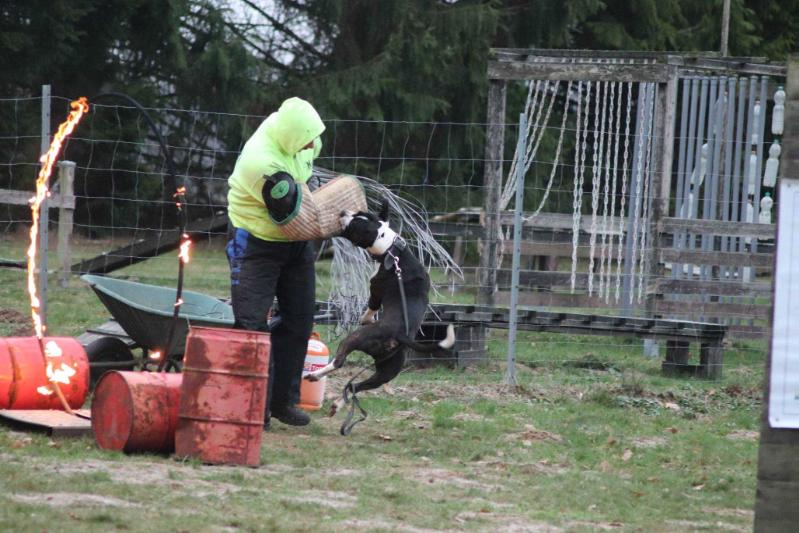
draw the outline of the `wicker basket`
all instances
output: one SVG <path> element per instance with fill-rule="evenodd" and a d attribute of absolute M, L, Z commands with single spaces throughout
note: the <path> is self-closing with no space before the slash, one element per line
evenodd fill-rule
<path fill-rule="evenodd" d="M 363 187 L 356 178 L 349 176 L 340 176 L 333 179 L 312 193 L 306 184 L 300 185 L 301 205 L 296 215 L 288 219 L 278 226 L 285 237 L 293 241 L 305 241 L 329 238 L 339 234 L 341 230 L 339 219 L 342 210 L 361 211 L 367 211 L 367 202 Z"/>

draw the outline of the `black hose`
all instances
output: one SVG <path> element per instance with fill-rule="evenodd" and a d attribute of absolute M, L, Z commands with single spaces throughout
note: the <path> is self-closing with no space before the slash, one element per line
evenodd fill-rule
<path fill-rule="evenodd" d="M 93 97 L 91 102 L 107 98 L 117 98 L 125 101 L 137 109 L 145 119 L 156 137 L 166 162 L 168 178 L 167 186 L 175 190 L 174 195 L 178 216 L 179 239 L 182 239 L 186 229 L 187 219 L 185 192 L 185 182 L 178 186 L 176 169 L 173 156 L 155 123 L 141 104 L 127 94 L 115 92 L 104 92 Z M 163 372 L 169 360 L 169 355 L 172 348 L 177 327 L 183 289 L 184 273 L 184 261 L 179 257 L 178 262 L 179 263 L 176 296 L 173 315 L 167 342 L 161 351 L 161 357 L 158 367 L 159 372 Z"/>

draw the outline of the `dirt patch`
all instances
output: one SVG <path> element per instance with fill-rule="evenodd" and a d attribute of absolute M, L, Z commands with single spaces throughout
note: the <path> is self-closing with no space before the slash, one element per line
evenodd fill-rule
<path fill-rule="evenodd" d="M 471 422 L 481 422 L 486 420 L 487 417 L 473 413 L 458 413 L 452 417 L 453 420 Z"/>
<path fill-rule="evenodd" d="M 738 440 L 755 441 L 759 440 L 759 432 L 752 430 L 736 430 L 727 434 L 725 438 L 732 440 Z"/>
<path fill-rule="evenodd" d="M 140 504 L 119 499 L 107 496 L 101 496 L 93 494 L 57 492 L 57 493 L 23 494 L 11 494 L 7 495 L 10 499 L 18 502 L 39 505 L 43 504 L 55 507 L 70 507 L 91 506 L 108 507 L 106 506 L 132 508 L 141 506 Z"/>
<path fill-rule="evenodd" d="M 655 448 L 666 445 L 668 441 L 665 437 L 655 436 L 651 437 L 639 437 L 632 439 L 631 443 L 633 447 L 638 448 Z"/>
<path fill-rule="evenodd" d="M 743 518 L 749 520 L 754 520 L 754 511 L 750 509 L 732 508 L 717 508 L 707 507 L 702 509 L 704 512 L 721 516 Z"/>
<path fill-rule="evenodd" d="M 449 470 L 437 468 L 430 468 L 428 469 L 416 469 L 407 474 L 406 478 L 428 485 L 447 485 L 465 489 L 478 489 L 492 492 L 501 490 L 503 487 L 500 485 L 469 479 Z"/>
<path fill-rule="evenodd" d="M 723 531 L 746 532 L 751 531 L 751 527 L 746 527 L 742 525 L 734 524 L 718 521 L 714 522 L 706 521 L 672 520 L 667 520 L 666 523 L 676 527 L 689 531 L 704 530 Z"/>
<path fill-rule="evenodd" d="M 530 475 L 545 474 L 545 475 L 562 474 L 568 472 L 568 466 L 565 464 L 551 464 L 548 460 L 544 460 L 534 463 L 514 463 L 497 460 L 492 460 L 488 461 L 478 461 L 471 464 L 481 470 L 488 468 L 500 472 L 508 471 L 515 472 L 519 472 Z"/>
<path fill-rule="evenodd" d="M 347 529 L 351 528 L 356 530 L 377 531 L 397 531 L 409 533 L 438 533 L 452 531 L 454 530 L 433 529 L 419 528 L 401 523 L 378 519 L 350 519 L 339 523 L 343 527 L 335 529 Z"/>
<path fill-rule="evenodd" d="M 342 492 L 326 491 L 304 491 L 298 495 L 286 496 L 280 499 L 294 503 L 307 504 L 312 507 L 319 506 L 328 507 L 334 509 L 346 509 L 355 507 L 357 501 L 356 497 L 350 494 Z"/>
<path fill-rule="evenodd" d="M 519 516 L 503 514 L 497 514 L 486 510 L 482 510 L 478 512 L 468 511 L 459 512 L 455 517 L 455 521 L 464 524 L 477 521 L 484 522 L 489 522 L 496 528 L 504 532 L 519 533 L 536 533 L 543 532 L 550 533 L 564 531 L 560 528 L 548 523 L 543 522 L 531 521 Z"/>
<path fill-rule="evenodd" d="M 6 325 L 10 330 L 9 336 L 29 336 L 34 334 L 34 329 L 30 321 L 30 317 L 14 309 L 0 309 L 0 324 Z"/>
<path fill-rule="evenodd" d="M 535 428 L 533 425 L 526 424 L 522 432 L 507 435 L 505 439 L 516 441 L 520 441 L 523 446 L 531 446 L 535 443 L 540 442 L 553 442 L 558 443 L 563 442 L 563 438 L 559 435 L 551 432 Z"/>
<path fill-rule="evenodd" d="M 209 496 L 222 497 L 241 490 L 241 487 L 228 483 L 201 479 L 205 476 L 230 471 L 223 467 L 202 466 L 198 468 L 188 468 L 178 464 L 172 465 L 156 462 L 136 462 L 128 463 L 87 459 L 82 461 L 72 462 L 37 462 L 32 468 L 57 475 L 65 476 L 82 474 L 105 473 L 113 483 L 137 485 L 166 486 L 173 490 L 179 490 L 197 497 L 205 497 Z"/>
<path fill-rule="evenodd" d="M 619 529 L 624 527 L 624 524 L 617 522 L 603 522 L 581 521 L 570 521 L 565 524 L 568 529 L 580 528 L 584 528 L 590 531 L 598 531 L 596 530 L 606 531 Z"/>

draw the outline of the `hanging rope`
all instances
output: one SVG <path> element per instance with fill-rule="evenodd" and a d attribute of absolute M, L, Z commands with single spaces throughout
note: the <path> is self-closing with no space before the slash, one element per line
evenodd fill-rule
<path fill-rule="evenodd" d="M 526 175 L 536 157 L 539 146 L 548 125 L 552 109 L 558 93 L 560 81 L 557 81 L 551 89 L 548 82 L 544 82 L 544 86 L 540 103 L 537 110 L 534 124 L 532 128 L 520 133 L 526 135 L 526 145 L 524 159 L 524 174 Z M 516 166 L 517 162 L 520 158 L 518 153 L 515 153 L 513 163 L 500 199 L 501 204 L 500 206 L 501 210 L 506 209 L 509 204 L 511 199 L 515 197 L 515 190 L 517 177 Z M 547 92 L 551 93 L 544 118 L 542 124 L 540 120 Z M 531 121 L 532 117 L 528 117 L 528 125 Z M 529 110 L 532 115 L 533 108 Z"/>
<path fill-rule="evenodd" d="M 599 285 L 598 293 L 601 298 L 604 290 L 605 276 L 605 262 L 607 251 L 608 223 L 608 214 L 610 187 L 610 182 L 612 143 L 613 138 L 611 135 L 614 123 L 615 99 L 615 92 L 616 82 L 610 82 L 610 88 L 609 103 L 607 139 L 605 157 L 605 166 L 603 195 L 602 228 L 602 236 L 600 250 L 600 262 Z"/>
<path fill-rule="evenodd" d="M 548 86 L 548 82 L 544 82 L 544 90 L 539 90 L 542 82 L 539 80 L 534 83 L 531 82 L 529 87 L 524 111 L 527 118 L 526 122 L 527 126 L 525 131 L 519 131 L 517 135 L 524 135 L 525 141 L 525 152 L 524 163 L 526 168 L 527 157 L 531 150 L 537 134 L 539 123 L 543 109 L 543 100 Z M 516 168 L 518 161 L 522 159 L 518 151 L 518 143 L 517 148 L 514 154 L 509 173 L 506 178 L 505 185 L 500 196 L 500 210 L 504 210 L 512 199 L 515 193 L 515 185 L 517 177 Z M 541 96 L 541 103 L 539 103 L 539 96 Z"/>
<path fill-rule="evenodd" d="M 608 242 L 609 242 L 608 251 L 604 301 L 609 304 L 610 296 L 610 292 L 613 270 L 614 237 L 616 233 L 615 220 L 614 215 L 616 211 L 616 195 L 618 176 L 618 164 L 620 141 L 621 111 L 624 84 L 619 84 L 617 97 L 615 126 L 612 171 L 610 223 Z"/>
<path fill-rule="evenodd" d="M 627 82 L 627 98 L 626 109 L 623 159 L 620 208 L 619 219 L 619 239 L 617 251 L 616 270 L 615 299 L 616 303 L 619 303 L 621 291 L 622 261 L 622 255 L 626 239 L 623 227 L 625 216 L 625 207 L 627 192 L 628 174 L 628 159 L 630 139 L 631 109 L 633 82 Z"/>
<path fill-rule="evenodd" d="M 579 157 L 579 164 L 576 165 L 577 176 L 574 189 L 573 236 L 572 264 L 571 275 L 571 292 L 574 293 L 576 280 L 577 258 L 577 248 L 579 244 L 579 237 L 581 226 L 581 215 L 585 168 L 585 164 L 587 147 L 587 140 L 590 110 L 590 100 L 591 96 L 592 82 L 588 81 L 587 86 L 585 100 L 584 114 L 582 122 L 582 138 Z M 578 135 L 580 132 L 580 127 L 578 127 Z"/>
<path fill-rule="evenodd" d="M 650 186 L 652 177 L 651 162 L 651 157 L 653 140 L 654 118 L 654 103 L 656 95 L 656 86 L 653 84 L 649 84 L 648 92 L 649 98 L 647 109 L 648 116 L 647 123 L 647 141 L 643 190 L 643 209 L 641 225 L 641 234 L 640 255 L 638 267 L 638 303 L 641 303 L 643 296 L 643 283 L 644 275 L 648 270 L 649 252 L 649 237 L 648 226 L 651 201 Z"/>
<path fill-rule="evenodd" d="M 601 185 L 602 167 L 602 156 L 604 140 L 604 131 L 607 107 L 608 86 L 608 82 L 603 82 L 600 91 L 601 96 L 596 99 L 596 107 L 594 130 L 594 142 L 592 180 L 592 214 L 590 232 L 590 249 L 588 275 L 588 295 L 593 294 L 594 269 L 596 252 L 597 220 L 599 201 L 599 193 Z M 598 119 L 599 125 L 597 130 L 597 121 Z"/>
<path fill-rule="evenodd" d="M 636 155 L 634 156 L 636 167 L 635 174 L 635 190 L 636 194 L 633 214 L 632 241 L 631 265 L 630 272 L 631 278 L 629 298 L 627 303 L 632 304 L 634 299 L 635 278 L 639 240 L 639 229 L 640 223 L 642 179 L 644 153 L 645 149 L 644 140 L 646 126 L 645 122 L 646 116 L 645 112 L 648 104 L 648 84 L 643 84 L 643 87 L 639 87 L 639 97 L 642 90 L 644 95 L 638 99 L 641 104 L 637 114 L 638 120 L 636 147 Z"/>
<path fill-rule="evenodd" d="M 525 222 L 530 221 L 540 213 L 547 200 L 552 188 L 562 149 L 563 141 L 569 106 L 569 97 L 571 93 L 572 81 L 569 81 L 567 85 L 563 112 L 558 141 L 548 182 L 538 206 L 530 217 L 523 218 Z"/>

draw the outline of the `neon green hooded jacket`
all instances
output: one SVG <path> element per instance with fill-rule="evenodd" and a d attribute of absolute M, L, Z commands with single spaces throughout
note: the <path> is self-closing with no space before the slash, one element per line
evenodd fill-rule
<path fill-rule="evenodd" d="M 288 241 L 271 220 L 263 200 L 262 193 L 265 177 L 280 171 L 289 173 L 297 183 L 305 183 L 311 177 L 313 161 L 321 149 L 320 135 L 326 128 L 312 104 L 294 96 L 283 102 L 279 109 L 264 120 L 242 149 L 229 180 L 228 215 L 234 227 L 243 229 L 260 239 L 270 241 Z M 303 150 L 304 146 L 313 141 L 313 148 Z"/>

